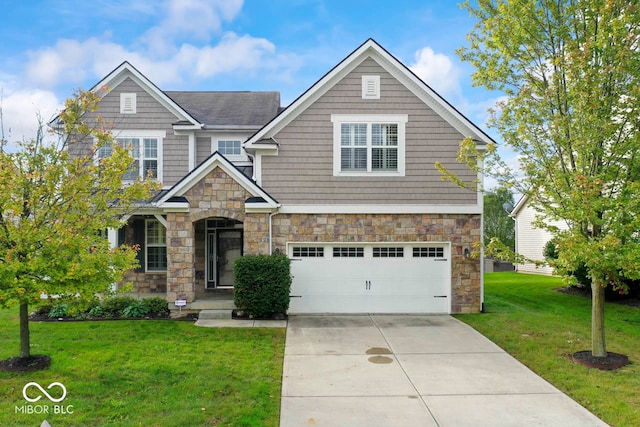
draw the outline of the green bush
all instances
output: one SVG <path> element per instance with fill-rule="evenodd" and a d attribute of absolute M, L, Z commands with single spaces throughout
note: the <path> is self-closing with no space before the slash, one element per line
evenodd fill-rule
<path fill-rule="evenodd" d="M 150 298 L 145 298 L 141 301 L 148 309 L 148 314 L 152 316 L 159 317 L 164 317 L 168 316 L 170 312 L 167 301 L 161 297 L 148 297 Z"/>
<path fill-rule="evenodd" d="M 132 297 L 128 296 L 116 296 L 105 299 L 102 303 L 102 307 L 105 316 L 110 317 L 119 317 L 124 315 L 124 310 L 137 300 Z"/>
<path fill-rule="evenodd" d="M 88 312 L 88 316 L 91 317 L 103 317 L 105 316 L 105 312 L 102 306 L 103 305 L 93 305 Z"/>
<path fill-rule="evenodd" d="M 48 315 L 51 318 L 59 318 L 64 317 L 68 315 L 69 305 L 66 303 L 61 303 L 54 304 L 50 311 Z"/>
<path fill-rule="evenodd" d="M 145 305 L 142 301 L 138 300 L 134 300 L 131 304 L 126 307 L 122 312 L 125 317 L 143 317 L 149 313 L 149 307 Z"/>
<path fill-rule="evenodd" d="M 244 310 L 254 317 L 265 318 L 277 313 L 286 313 L 289 306 L 291 279 L 289 258 L 283 255 L 247 255 L 236 259 L 234 266 L 235 277 L 234 292 L 234 301 L 237 307 Z"/>

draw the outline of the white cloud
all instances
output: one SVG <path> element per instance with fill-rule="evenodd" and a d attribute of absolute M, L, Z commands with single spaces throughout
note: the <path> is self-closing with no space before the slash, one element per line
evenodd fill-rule
<path fill-rule="evenodd" d="M 175 49 L 175 40 L 184 38 L 193 39 L 202 42 L 208 42 L 212 34 L 220 33 L 222 26 L 222 21 L 232 21 L 242 9 L 243 0 L 168 0 L 163 10 L 166 10 L 165 16 L 157 26 L 151 28 L 141 37 L 141 41 L 147 46 L 150 51 L 159 54 L 166 54 Z"/>
<path fill-rule="evenodd" d="M 184 68 L 193 68 L 194 75 L 201 78 L 207 78 L 223 72 L 230 72 L 243 69 L 248 70 L 255 70 L 261 68 L 265 63 L 264 57 L 275 53 L 275 47 L 272 43 L 265 39 L 248 36 L 238 36 L 233 33 L 226 33 L 216 46 L 207 46 L 200 48 L 190 45 L 183 45 L 175 59 Z"/>
<path fill-rule="evenodd" d="M 37 115 L 39 114 L 44 125 L 55 116 L 62 106 L 61 102 L 57 98 L 52 92 L 41 90 L 18 90 L 11 92 L 3 91 L 2 109 L 4 137 L 10 144 L 17 141 L 35 139 L 39 125 Z"/>
<path fill-rule="evenodd" d="M 30 51 L 28 55 L 29 59 L 25 72 L 28 81 L 39 86 L 51 87 L 64 83 L 70 83 L 77 84 L 85 82 L 87 78 L 93 77 L 97 74 L 108 72 L 116 66 L 126 58 L 133 60 L 137 57 L 139 59 L 140 55 L 128 51 L 121 46 L 110 42 L 105 42 L 95 38 L 91 38 L 84 41 L 70 40 L 66 39 L 58 40 L 54 46 L 35 51 Z"/>
<path fill-rule="evenodd" d="M 460 91 L 460 79 L 461 71 L 447 55 L 435 52 L 431 47 L 424 47 L 416 52 L 414 57 L 415 63 L 409 67 L 413 72 L 438 93 L 444 96 L 459 95 Z"/>
<path fill-rule="evenodd" d="M 233 72 L 278 71 L 279 75 L 288 75 L 286 68 L 299 66 L 294 58 L 276 54 L 276 46 L 267 39 L 221 31 L 223 22 L 233 20 L 242 9 L 242 0 L 167 0 L 164 7 L 152 9 L 158 14 L 159 24 L 142 34 L 129 48 L 109 40 L 110 34 L 83 40 L 60 39 L 52 46 L 28 52 L 28 60 L 25 71 L 27 84 L 50 88 L 63 84 L 83 85 L 92 80 L 97 81 L 126 59 L 159 86 L 175 86 L 185 81 L 211 78 L 219 74 Z M 212 43 L 208 40 L 215 34 L 218 40 Z"/>

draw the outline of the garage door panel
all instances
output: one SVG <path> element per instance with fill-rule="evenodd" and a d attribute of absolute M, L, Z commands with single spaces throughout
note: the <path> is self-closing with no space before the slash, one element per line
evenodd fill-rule
<path fill-rule="evenodd" d="M 297 254 L 310 252 L 323 253 L 322 257 L 304 258 L 293 258 L 292 263 L 293 280 L 289 313 L 448 313 L 450 309 L 450 262 L 447 257 L 449 245 L 441 244 L 415 250 L 417 243 L 389 243 L 388 246 L 377 244 L 359 245 L 358 256 L 354 256 L 356 249 L 338 244 L 325 244 L 322 250 L 296 250 Z"/>

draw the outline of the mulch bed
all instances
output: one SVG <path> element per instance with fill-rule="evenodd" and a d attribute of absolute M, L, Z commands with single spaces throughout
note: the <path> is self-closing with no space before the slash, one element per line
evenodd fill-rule
<path fill-rule="evenodd" d="M 594 357 L 591 351 L 580 351 L 572 355 L 572 360 L 576 363 L 581 364 L 590 368 L 594 368 L 602 370 L 614 370 L 622 367 L 628 364 L 629 360 L 627 356 L 621 354 L 608 352 L 606 357 Z"/>
<path fill-rule="evenodd" d="M 24 372 L 42 370 L 48 368 L 51 363 L 51 357 L 44 355 L 32 355 L 29 357 L 15 357 L 4 360 L 0 360 L 0 371 L 13 372 Z"/>
<path fill-rule="evenodd" d="M 608 352 L 606 357 L 594 357 L 591 351 L 580 351 L 568 356 L 575 362 L 588 367 L 603 370 L 613 370 L 621 368 L 629 363 L 628 356 L 621 354 Z M 556 289 L 557 292 L 591 299 L 591 289 L 587 287 L 568 286 Z M 620 296 L 620 297 L 607 299 L 608 302 L 640 308 L 640 298 L 633 296 Z"/>

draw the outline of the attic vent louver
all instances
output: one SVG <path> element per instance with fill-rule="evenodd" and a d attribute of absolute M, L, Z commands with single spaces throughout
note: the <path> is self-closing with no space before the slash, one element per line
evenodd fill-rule
<path fill-rule="evenodd" d="M 120 93 L 120 114 L 136 114 L 136 93 Z"/>
<path fill-rule="evenodd" d="M 380 76 L 376 75 L 377 76 L 362 76 L 362 99 L 380 99 Z"/>

